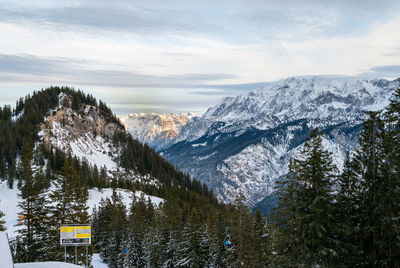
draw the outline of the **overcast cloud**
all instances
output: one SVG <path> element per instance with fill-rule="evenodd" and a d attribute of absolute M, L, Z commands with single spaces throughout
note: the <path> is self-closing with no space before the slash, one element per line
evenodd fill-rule
<path fill-rule="evenodd" d="M 395 0 L 369 1 L 348 0 L 326 1 L 311 0 L 299 1 L 292 0 L 268 1 L 120 1 L 95 0 L 55 1 L 0 1 L 0 104 L 13 104 L 17 98 L 35 90 L 52 85 L 67 85 L 77 87 L 107 101 L 119 115 L 135 112 L 203 112 L 224 96 L 232 96 L 263 86 L 269 82 L 291 76 L 308 75 L 347 76 L 367 79 L 400 77 L 400 2 Z"/>

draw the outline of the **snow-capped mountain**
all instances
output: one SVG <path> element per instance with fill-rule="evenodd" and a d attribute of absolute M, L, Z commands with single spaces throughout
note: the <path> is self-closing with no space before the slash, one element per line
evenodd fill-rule
<path fill-rule="evenodd" d="M 160 150 L 168 147 L 180 133 L 181 129 L 188 121 L 197 116 L 193 113 L 181 114 L 171 114 L 163 115 L 152 113 L 147 114 L 143 113 L 138 114 L 129 114 L 128 116 L 121 119 L 122 123 L 124 124 L 126 129 L 134 138 L 143 143 L 145 143 L 157 150 Z"/>
<path fill-rule="evenodd" d="M 341 168 L 346 150 L 353 150 L 357 143 L 356 138 L 364 118 L 363 111 L 381 109 L 386 106 L 393 91 L 400 86 L 400 79 L 392 81 L 384 80 L 357 80 L 329 79 L 320 77 L 304 78 L 291 77 L 236 97 L 227 97 L 206 112 L 202 117 L 190 121 L 183 127 L 179 136 L 175 139 L 176 144 L 163 151 L 163 155 L 182 170 L 209 184 L 220 198 L 231 203 L 239 191 L 245 194 L 249 205 L 254 206 L 272 193 L 277 180 L 286 174 L 289 159 L 299 151 L 311 129 L 317 127 L 324 132 L 324 144 L 333 154 L 335 163 Z"/>

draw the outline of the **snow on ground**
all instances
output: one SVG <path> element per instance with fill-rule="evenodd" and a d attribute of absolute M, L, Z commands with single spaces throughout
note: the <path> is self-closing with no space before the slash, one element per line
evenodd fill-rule
<path fill-rule="evenodd" d="M 19 191 L 15 182 L 14 189 L 9 189 L 6 181 L 2 181 L 4 182 L 0 182 L 0 210 L 5 213 L 5 222 L 6 231 L 10 237 L 15 237 L 17 234 L 17 230 L 21 228 L 21 227 L 14 226 L 18 223 L 18 214 L 19 210 L 18 205 L 20 198 L 18 197 Z M 93 211 L 94 206 L 98 207 L 100 202 L 102 198 L 104 199 L 112 197 L 112 189 L 108 188 L 105 188 L 100 191 L 96 188 L 92 188 L 94 189 L 89 189 L 89 200 L 88 198 L 89 214 Z M 121 194 L 124 203 L 128 209 L 130 208 L 132 192 L 128 190 L 122 189 L 116 189 L 117 193 Z M 135 196 L 139 197 L 143 194 L 146 200 L 150 198 L 154 206 L 158 206 L 164 200 L 161 198 L 147 195 L 140 191 L 136 191 Z"/>
<path fill-rule="evenodd" d="M 7 233 L 5 232 L 0 232 L 0 258 L 1 264 L 0 264 L 2 268 L 13 268 L 13 262 L 11 254 L 11 252 L 8 241 Z"/>
<path fill-rule="evenodd" d="M 96 188 L 89 190 L 89 201 L 88 199 L 89 212 L 92 212 L 94 206 L 98 206 L 100 203 L 101 199 L 111 198 L 113 190 L 109 188 L 105 188 L 100 191 Z M 132 201 L 131 196 L 132 198 L 132 192 L 128 190 L 124 189 L 116 189 L 117 193 L 121 194 L 123 203 L 124 203 L 128 210 L 130 207 L 130 205 Z M 146 200 L 149 198 L 155 206 L 159 206 L 160 203 L 163 202 L 163 199 L 158 197 L 152 196 L 147 195 L 141 191 L 136 191 L 135 196 L 139 198 L 143 195 Z"/>
<path fill-rule="evenodd" d="M 9 189 L 6 181 L 2 181 L 4 182 L 0 182 L 0 209 L 5 215 L 5 225 L 7 233 L 10 237 L 14 237 L 17 231 L 20 227 L 13 226 L 17 223 L 19 207 L 18 209 L 18 203 L 20 199 L 18 195 L 20 191 L 17 188 L 17 184 L 14 185 L 14 189 Z"/>
<path fill-rule="evenodd" d="M 107 264 L 103 263 L 100 257 L 99 253 L 95 253 L 97 254 L 93 254 L 92 260 L 92 264 L 94 268 L 108 268 Z"/>
<path fill-rule="evenodd" d="M 35 262 L 33 263 L 19 263 L 15 264 L 15 268 L 82 268 L 82 266 L 80 266 L 68 263 L 58 262 Z"/>

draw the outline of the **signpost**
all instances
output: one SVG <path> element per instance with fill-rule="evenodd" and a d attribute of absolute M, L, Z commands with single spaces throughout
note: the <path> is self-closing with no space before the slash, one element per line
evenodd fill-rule
<path fill-rule="evenodd" d="M 88 245 L 91 245 L 91 224 L 62 224 L 60 227 L 60 244 L 65 247 L 65 263 L 66 261 L 66 246 L 75 246 L 75 264 L 77 264 L 77 246 L 86 246 L 86 267 L 88 267 L 88 251 L 87 249 Z"/>

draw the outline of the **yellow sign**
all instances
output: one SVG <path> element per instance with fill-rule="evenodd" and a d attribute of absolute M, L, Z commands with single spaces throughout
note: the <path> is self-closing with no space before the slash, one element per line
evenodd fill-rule
<path fill-rule="evenodd" d="M 61 225 L 60 230 L 60 244 L 64 246 L 90 245 L 91 243 L 91 226 L 87 224 L 69 224 L 71 225 L 64 224 L 66 225 Z"/>

